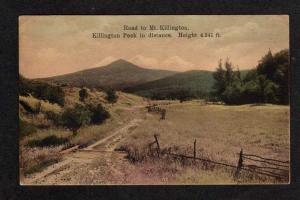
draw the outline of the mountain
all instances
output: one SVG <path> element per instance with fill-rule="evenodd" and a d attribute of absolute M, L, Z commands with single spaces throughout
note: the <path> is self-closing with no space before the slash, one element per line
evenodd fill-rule
<path fill-rule="evenodd" d="M 213 72 L 209 71 L 195 70 L 179 73 L 157 80 L 131 87 L 125 89 L 126 92 L 129 92 L 146 97 L 150 97 L 157 96 L 157 98 L 163 98 L 161 99 L 167 98 L 168 95 L 173 94 L 179 91 L 185 90 L 189 91 L 192 96 L 201 97 L 206 96 L 212 89 L 214 81 L 213 76 L 212 77 Z"/>
<path fill-rule="evenodd" d="M 105 66 L 85 70 L 63 75 L 46 78 L 40 79 L 45 81 L 64 84 L 65 83 L 74 86 L 100 87 L 111 87 L 119 90 L 125 88 L 134 86 L 145 83 L 151 81 L 157 80 L 168 76 L 173 75 L 178 72 L 173 71 L 148 69 L 142 68 L 127 61 L 120 59 L 109 64 Z"/>

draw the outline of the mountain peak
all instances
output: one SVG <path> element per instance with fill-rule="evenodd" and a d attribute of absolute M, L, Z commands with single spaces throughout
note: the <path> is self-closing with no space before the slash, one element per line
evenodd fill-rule
<path fill-rule="evenodd" d="M 46 78 L 49 81 L 61 83 L 66 83 L 70 85 L 77 86 L 81 86 L 83 79 L 85 85 L 89 87 L 106 87 L 108 86 L 117 89 L 121 89 L 127 87 L 133 86 L 138 84 L 159 79 L 167 76 L 172 75 L 177 72 L 163 70 L 159 70 L 145 69 L 123 59 L 118 59 L 107 65 L 99 67 L 88 69 L 81 71 L 59 76 Z"/>
<path fill-rule="evenodd" d="M 119 64 L 117 65 L 122 64 L 124 64 L 129 65 L 127 64 L 134 65 L 134 64 L 129 62 L 129 61 L 123 59 L 119 59 L 117 60 L 116 60 L 109 64 L 109 65 L 114 64 Z"/>

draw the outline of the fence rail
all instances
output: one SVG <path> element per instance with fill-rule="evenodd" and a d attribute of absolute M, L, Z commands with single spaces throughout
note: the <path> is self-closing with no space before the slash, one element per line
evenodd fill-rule
<path fill-rule="evenodd" d="M 159 106 L 155 105 L 148 105 L 150 106 L 146 106 L 146 107 L 148 111 L 149 112 L 153 112 L 160 113 L 161 117 L 160 119 L 164 120 L 166 115 L 166 109 L 160 108 Z"/>
<path fill-rule="evenodd" d="M 241 171 L 245 171 L 250 172 L 254 174 L 267 176 L 272 177 L 278 179 L 289 179 L 289 165 L 277 164 L 280 163 L 289 164 L 289 161 L 285 161 L 268 158 L 263 157 L 258 155 L 250 154 L 243 153 L 243 149 L 238 153 L 239 157 L 237 165 L 230 164 L 216 161 L 204 158 L 197 157 L 196 152 L 196 140 L 194 141 L 193 150 L 193 156 L 186 155 L 182 154 L 171 153 L 171 148 L 168 147 L 169 151 L 161 151 L 160 144 L 159 145 L 158 135 L 154 134 L 155 141 L 149 144 L 149 148 L 152 149 L 152 146 L 156 144 L 156 149 L 157 157 L 160 157 L 162 155 L 167 155 L 180 158 L 183 160 L 183 158 L 188 159 L 193 159 L 194 161 L 198 160 L 204 162 L 208 162 L 217 165 L 219 165 L 235 169 L 234 178 L 237 179 L 239 178 Z M 247 164 L 245 160 L 250 160 L 255 162 L 255 164 Z M 264 166 L 258 165 L 260 164 L 264 164 Z M 279 163 L 273 163 L 277 161 Z"/>
<path fill-rule="evenodd" d="M 291 162 L 287 161 L 283 161 L 274 159 L 266 158 L 256 155 L 252 154 L 243 154 L 243 156 L 249 157 L 253 157 L 260 158 L 260 159 L 272 161 L 281 163 L 285 163 L 289 164 Z"/>
<path fill-rule="evenodd" d="M 286 165 L 276 164 L 265 160 L 261 160 L 245 157 L 243 157 L 244 159 L 258 162 L 265 163 L 267 164 L 276 166 L 281 167 L 290 167 Z"/>

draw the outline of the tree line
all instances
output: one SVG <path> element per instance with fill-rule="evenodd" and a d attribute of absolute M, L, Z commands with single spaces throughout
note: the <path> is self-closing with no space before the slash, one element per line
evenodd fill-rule
<path fill-rule="evenodd" d="M 289 50 L 282 50 L 274 54 L 269 50 L 267 54 L 262 57 L 255 69 L 249 70 L 243 78 L 239 69 L 234 70 L 233 65 L 227 58 L 225 62 L 219 61 L 219 66 L 213 74 L 214 82 L 213 91 L 210 98 L 216 101 L 222 101 L 227 104 L 236 104 L 259 103 L 288 104 L 289 102 Z"/>

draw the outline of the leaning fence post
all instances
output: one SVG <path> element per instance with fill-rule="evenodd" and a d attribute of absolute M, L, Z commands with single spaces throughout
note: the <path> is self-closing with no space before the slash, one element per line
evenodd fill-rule
<path fill-rule="evenodd" d="M 158 135 L 154 134 L 155 141 L 157 145 L 157 154 L 159 158 L 160 156 L 160 148 L 157 136 Z"/>
<path fill-rule="evenodd" d="M 196 140 L 195 138 L 194 145 L 194 161 L 196 161 Z"/>
<path fill-rule="evenodd" d="M 239 175 L 243 165 L 243 150 L 242 148 L 239 154 L 239 158 L 236 171 L 235 174 L 235 176 L 233 177 L 238 178 Z"/>

